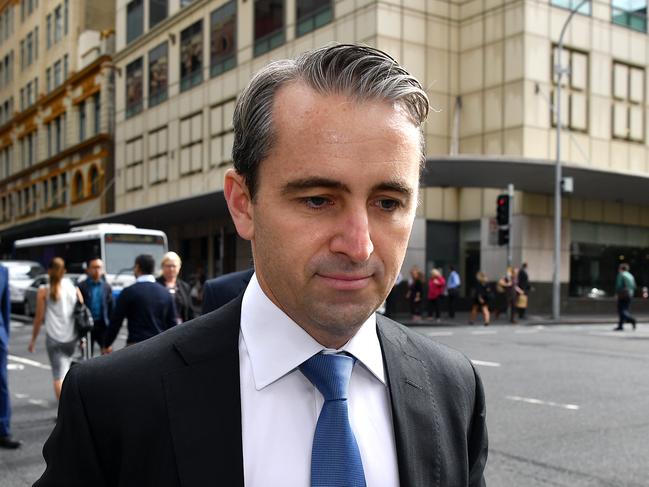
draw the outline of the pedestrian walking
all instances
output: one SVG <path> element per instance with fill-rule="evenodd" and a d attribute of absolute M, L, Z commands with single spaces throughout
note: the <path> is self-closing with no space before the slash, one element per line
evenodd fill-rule
<path fill-rule="evenodd" d="M 630 304 L 636 288 L 636 282 L 634 276 L 631 274 L 629 265 L 626 263 L 619 264 L 615 285 L 615 290 L 617 297 L 618 325 L 613 330 L 622 332 L 624 323 L 628 322 L 632 324 L 633 331 L 636 329 L 636 319 L 630 313 Z"/>
<path fill-rule="evenodd" d="M 421 320 L 422 314 L 423 286 L 424 288 L 424 274 L 417 266 L 413 266 L 410 271 L 410 276 L 408 284 L 408 290 L 405 298 L 408 300 L 412 320 L 417 321 Z"/>
<path fill-rule="evenodd" d="M 428 285 L 427 297 L 428 301 L 428 318 L 432 318 L 433 310 L 435 313 L 435 320 L 439 323 L 440 317 L 440 302 L 445 290 L 446 282 L 440 271 L 436 269 L 432 269 Z"/>
<path fill-rule="evenodd" d="M 520 319 L 524 319 L 529 302 L 529 296 L 531 288 L 528 272 L 528 265 L 525 261 L 521 266 L 521 267 L 518 273 L 518 280 L 517 284 L 521 292 L 520 291 L 519 295 L 517 299 L 517 304 L 518 314 Z"/>
<path fill-rule="evenodd" d="M 206 314 L 223 306 L 243 293 L 254 273 L 254 267 L 246 270 L 229 273 L 220 276 L 206 281 L 204 287 L 202 314 Z"/>
<path fill-rule="evenodd" d="M 508 268 L 505 274 L 500 277 L 496 283 L 495 288 L 495 293 L 493 303 L 494 318 L 498 319 L 501 314 L 508 316 L 510 301 L 510 294 L 512 286 L 511 276 L 512 272 L 512 268 Z"/>
<path fill-rule="evenodd" d="M 10 297 L 8 269 L 0 264 L 0 448 L 11 449 L 15 449 L 21 447 L 21 442 L 13 438 L 11 432 L 11 406 L 8 381 L 8 351 L 10 331 Z"/>
<path fill-rule="evenodd" d="M 127 319 L 128 334 L 126 344 L 128 346 L 148 339 L 177 324 L 177 315 L 173 298 L 170 293 L 157 283 L 153 274 L 155 267 L 154 258 L 148 254 L 141 254 L 135 258 L 134 273 L 137 282 L 123 290 L 118 298 L 105 339 L 103 353 L 112 353 L 112 345 L 122 325 L 124 319 Z"/>
<path fill-rule="evenodd" d="M 86 266 L 87 278 L 78 285 L 86 305 L 90 310 L 93 320 L 93 327 L 91 334 L 90 352 L 92 357 L 94 354 L 95 344 L 101 349 L 104 343 L 106 332 L 110 323 L 110 317 L 112 313 L 114 305 L 112 290 L 111 286 L 107 283 L 104 272 L 104 265 L 102 260 L 96 257 L 89 259 Z"/>
<path fill-rule="evenodd" d="M 519 269 L 514 266 L 511 270 L 511 285 L 508 297 L 510 313 L 510 322 L 515 325 L 517 322 L 516 316 L 520 307 L 527 306 L 526 300 L 520 298 L 523 294 L 523 290 L 519 287 L 518 283 L 518 279 Z"/>
<path fill-rule="evenodd" d="M 484 326 L 490 326 L 490 313 L 489 308 L 491 300 L 491 288 L 488 281 L 488 278 L 484 272 L 481 271 L 476 274 L 476 283 L 472 293 L 473 300 L 469 324 L 473 324 L 477 316 L 478 311 L 480 311 L 484 320 Z"/>
<path fill-rule="evenodd" d="M 160 284 L 165 287 L 174 299 L 175 307 L 177 315 L 176 319 L 177 325 L 190 320 L 195 317 L 191 294 L 191 288 L 189 284 L 178 277 L 182 265 L 181 260 L 176 252 L 170 251 L 163 256 L 161 263 L 162 274 L 155 280 Z"/>
<path fill-rule="evenodd" d="M 117 354 L 75 366 L 66 382 L 58 423 L 42 450 L 48 466 L 35 487 L 115 486 L 120 485 L 168 487 L 213 485 L 234 486 L 442 486 L 484 487 L 487 444 L 484 391 L 478 371 L 466 356 L 376 313 L 401 268 L 416 215 L 423 136 L 420 128 L 430 107 L 422 85 L 387 54 L 367 46 L 331 44 L 302 54 L 295 60 L 274 61 L 254 76 L 238 98 L 234 110 L 233 168 L 226 170 L 222 191 L 239 236 L 250 241 L 256 269 L 242 296 L 214 311 Z"/>
<path fill-rule="evenodd" d="M 37 294 L 36 313 L 33 322 L 32 337 L 27 351 L 34 354 L 37 338 L 44 322 L 46 334 L 46 348 L 52 369 L 54 390 L 56 398 L 60 399 L 63 380 L 70 368 L 79 338 L 74 324 L 74 308 L 77 301 L 84 302 L 81 292 L 70 279 L 65 277 L 66 270 L 64 259 L 55 256 L 50 263 L 48 269 L 49 283 L 40 287 Z"/>
<path fill-rule="evenodd" d="M 455 317 L 455 305 L 460 293 L 461 280 L 459 274 L 451 264 L 449 267 L 449 272 L 448 276 L 446 280 L 447 298 L 448 302 L 448 315 L 451 319 Z"/>

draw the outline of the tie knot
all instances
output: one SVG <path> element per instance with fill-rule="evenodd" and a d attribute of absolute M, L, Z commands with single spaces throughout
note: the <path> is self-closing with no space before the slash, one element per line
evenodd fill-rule
<path fill-rule="evenodd" d="M 320 353 L 313 356 L 300 365 L 300 370 L 319 391 L 324 397 L 325 401 L 338 400 L 347 398 L 347 391 L 350 378 L 355 359 L 347 355 L 331 354 L 324 354 Z"/>

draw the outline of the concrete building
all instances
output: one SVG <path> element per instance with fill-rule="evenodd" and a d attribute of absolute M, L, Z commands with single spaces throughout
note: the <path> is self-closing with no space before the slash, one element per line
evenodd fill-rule
<path fill-rule="evenodd" d="M 71 221 L 90 217 L 115 210 L 108 182 L 112 180 L 113 126 L 113 74 L 110 54 L 114 49 L 114 5 L 109 2 L 54 0 L 3 0 L 0 6 L 0 254 L 10 256 L 13 241 L 20 238 L 66 231 Z"/>
<path fill-rule="evenodd" d="M 415 263 L 426 269 L 453 264 L 459 268 L 467 289 L 480 268 L 494 280 L 506 270 L 506 250 L 498 245 L 494 220 L 497 196 L 510 183 L 514 184 L 512 244 L 513 264 L 528 261 L 535 292 L 530 301 L 534 310 L 549 311 L 553 256 L 553 207 L 555 140 L 554 96 L 556 43 L 574 0 L 471 0 L 460 2 L 444 0 L 208 0 L 116 0 L 116 85 L 115 212 L 103 219 L 164 229 L 191 271 L 205 265 L 208 277 L 249 265 L 250 247 L 237 238 L 221 196 L 223 173 L 231 165 L 232 113 L 236 97 L 255 71 L 273 59 L 285 58 L 331 41 L 367 43 L 389 52 L 424 83 L 435 109 L 425 128 L 428 156 L 420 206 L 403 272 Z M 630 262 L 640 284 L 649 284 L 649 165 L 647 139 L 646 69 L 649 61 L 646 27 L 646 2 L 611 1 L 585 2 L 568 29 L 563 57 L 570 69 L 563 88 L 563 162 L 565 175 L 574 177 L 575 190 L 563 200 L 562 291 L 564 309 L 594 308 L 590 295 L 610 294 L 618 262 Z"/>

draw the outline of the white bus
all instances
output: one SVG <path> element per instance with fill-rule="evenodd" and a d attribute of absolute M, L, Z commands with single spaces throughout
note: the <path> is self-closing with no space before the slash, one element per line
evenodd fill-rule
<path fill-rule="evenodd" d="M 84 273 L 88 258 L 99 257 L 104 261 L 107 282 L 113 287 L 113 294 L 118 295 L 121 290 L 134 282 L 132 270 L 136 256 L 143 254 L 151 254 L 159 266 L 162 257 L 167 250 L 167 238 L 164 232 L 156 230 L 138 228 L 132 225 L 102 224 L 74 227 L 68 233 L 17 240 L 14 244 L 14 258 L 38 262 L 46 268 L 53 257 L 60 257 L 65 260 L 67 271 L 73 273 Z"/>

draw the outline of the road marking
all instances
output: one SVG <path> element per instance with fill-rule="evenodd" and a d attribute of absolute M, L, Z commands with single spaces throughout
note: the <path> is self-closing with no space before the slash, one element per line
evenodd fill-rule
<path fill-rule="evenodd" d="M 15 396 L 16 398 L 21 399 L 28 398 L 29 396 L 30 395 L 20 393 L 16 393 Z"/>
<path fill-rule="evenodd" d="M 480 331 L 472 331 L 471 334 L 476 335 L 490 335 L 497 334 L 497 331 L 493 330 L 484 330 Z"/>
<path fill-rule="evenodd" d="M 48 401 L 37 399 L 30 399 L 29 398 L 28 403 L 31 404 L 44 407 L 49 407 L 49 405 Z"/>
<path fill-rule="evenodd" d="M 500 363 L 485 361 L 477 360 L 473 360 L 472 358 L 471 362 L 476 365 L 490 367 L 500 367 L 501 365 Z"/>
<path fill-rule="evenodd" d="M 440 331 L 438 332 L 428 332 L 427 335 L 432 337 L 435 336 L 452 336 L 453 334 L 453 332 L 447 331 Z"/>
<path fill-rule="evenodd" d="M 48 370 L 52 370 L 50 365 L 43 364 L 36 361 L 17 356 L 12 355 L 8 355 L 8 360 L 27 365 Z"/>
<path fill-rule="evenodd" d="M 580 406 L 572 404 L 563 404 L 550 401 L 544 401 L 539 399 L 522 397 L 518 396 L 506 396 L 507 399 L 515 401 L 523 402 L 531 404 L 544 405 L 553 407 L 557 407 L 569 410 L 579 410 Z"/>
<path fill-rule="evenodd" d="M 516 334 L 535 334 L 539 332 L 539 330 L 537 329 L 521 329 L 513 331 Z"/>
<path fill-rule="evenodd" d="M 24 370 L 24 366 L 25 365 L 12 363 L 7 365 L 7 370 L 15 370 L 19 371 Z"/>

